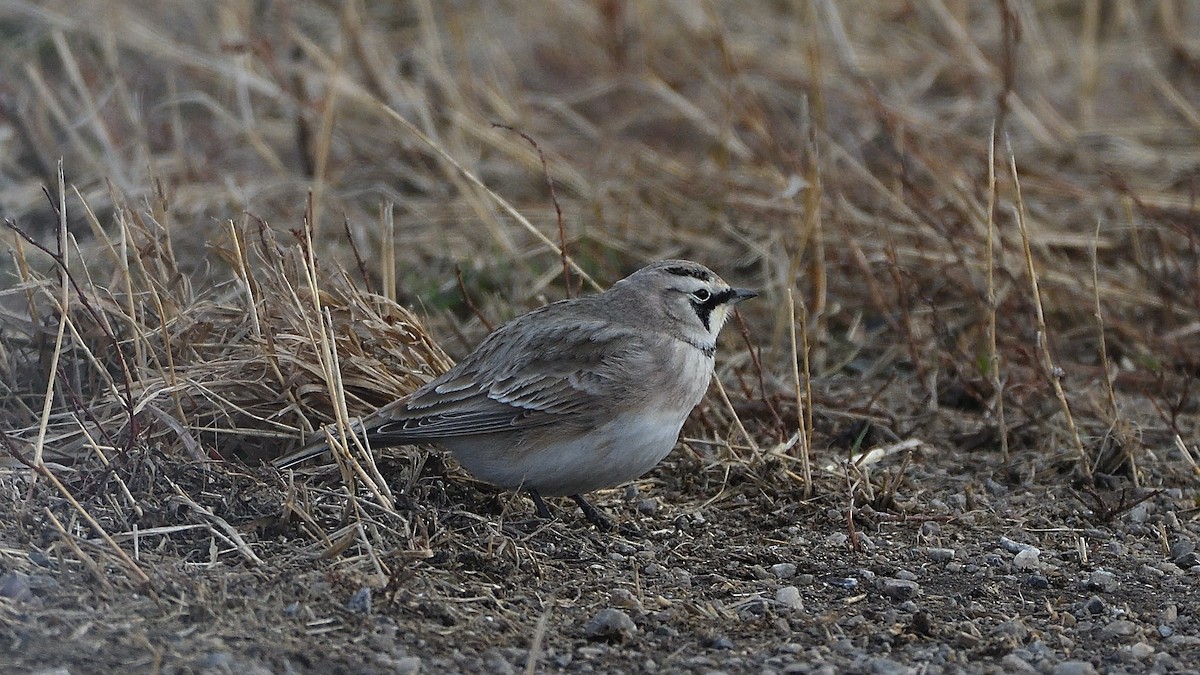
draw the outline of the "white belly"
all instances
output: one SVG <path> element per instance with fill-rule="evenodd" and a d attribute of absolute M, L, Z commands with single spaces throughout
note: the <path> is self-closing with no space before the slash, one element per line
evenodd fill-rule
<path fill-rule="evenodd" d="M 673 448 L 687 415 L 676 412 L 659 414 L 639 412 L 625 415 L 588 433 L 565 438 L 561 442 L 537 443 L 543 448 L 535 451 L 494 447 L 452 448 L 456 457 L 473 476 L 506 489 L 534 489 L 544 496 L 557 496 L 581 494 L 622 484 L 644 474 L 660 462 Z M 546 427 L 541 434 L 555 434 L 553 427 Z"/>

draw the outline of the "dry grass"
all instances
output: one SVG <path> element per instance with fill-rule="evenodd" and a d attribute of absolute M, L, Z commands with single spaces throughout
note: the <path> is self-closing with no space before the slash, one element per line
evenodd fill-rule
<path fill-rule="evenodd" d="M 105 547 L 74 550 L 95 572 L 112 563 L 143 584 L 147 572 L 128 553 L 146 511 L 181 503 L 188 518 L 155 517 L 153 528 L 202 525 L 227 554 L 257 565 L 262 551 L 245 539 L 248 505 L 221 516 L 204 497 L 205 480 L 246 487 L 253 504 L 282 514 L 272 527 L 303 531 L 302 557 L 323 552 L 353 569 L 390 578 L 446 541 L 537 567 L 527 543 L 462 504 L 461 476 L 434 489 L 421 480 L 427 455 L 413 450 L 382 468 L 361 448 L 347 448 L 333 483 L 276 476 L 257 466 L 327 423 L 363 413 L 422 384 L 498 322 L 546 301 L 613 281 L 648 259 L 688 256 L 764 293 L 726 333 L 717 385 L 686 430 L 684 461 L 720 488 L 714 495 L 690 492 L 695 510 L 724 498 L 732 473 L 765 491 L 795 489 L 844 506 L 894 510 L 911 453 L 985 453 L 1030 465 L 1038 480 L 1162 486 L 1195 483 L 1200 426 L 1195 382 L 1200 374 L 1200 42 L 1200 10 L 1188 3 L 838 2 L 726 4 L 673 2 L 415 3 L 167 3 L 12 2 L 0 3 L 0 69 L 0 210 L 12 226 L 0 272 L 0 438 L 23 497 L 3 507 L 91 537 L 109 536 Z M 26 478 L 69 500 L 69 509 L 47 510 Z"/>

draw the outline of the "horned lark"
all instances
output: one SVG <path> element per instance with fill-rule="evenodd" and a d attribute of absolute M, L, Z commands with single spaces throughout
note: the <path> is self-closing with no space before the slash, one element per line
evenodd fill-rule
<path fill-rule="evenodd" d="M 690 261 L 666 260 L 646 266 L 599 294 L 554 302 L 514 319 L 492 332 L 475 350 L 453 368 L 406 397 L 375 411 L 357 426 L 372 447 L 432 443 L 446 447 L 473 476 L 504 489 L 529 491 L 542 517 L 551 517 L 542 496 L 571 496 L 591 522 L 607 529 L 608 521 L 581 496 L 585 493 L 625 483 L 649 471 L 672 450 L 685 420 L 704 395 L 713 375 L 716 340 L 732 306 L 757 295 L 755 291 L 733 288 L 706 267 Z M 328 450 L 322 441 L 274 461 L 277 468 L 287 468 Z"/>

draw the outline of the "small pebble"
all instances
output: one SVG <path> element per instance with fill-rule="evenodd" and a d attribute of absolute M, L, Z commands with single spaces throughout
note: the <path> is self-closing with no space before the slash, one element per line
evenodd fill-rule
<path fill-rule="evenodd" d="M 842 532 L 836 532 L 829 535 L 825 538 L 824 544 L 829 547 L 834 548 L 844 547 L 848 540 L 848 535 Z"/>
<path fill-rule="evenodd" d="M 783 579 L 790 578 L 796 574 L 797 568 L 795 564 L 789 563 L 778 563 L 769 568 L 776 578 Z"/>
<path fill-rule="evenodd" d="M 1013 560 L 1014 567 L 1019 570 L 1023 570 L 1038 569 L 1041 565 L 1039 560 L 1040 550 L 1035 547 L 1029 547 L 1016 553 Z"/>
<path fill-rule="evenodd" d="M 584 627 L 584 634 L 588 639 L 597 640 L 604 640 L 623 641 L 631 637 L 637 631 L 637 627 L 633 620 L 623 611 L 613 608 L 605 608 L 598 611 L 588 622 Z"/>
<path fill-rule="evenodd" d="M 1118 589 L 1119 583 L 1114 574 L 1105 570 L 1099 569 L 1092 572 L 1086 585 L 1088 590 L 1112 593 Z"/>
<path fill-rule="evenodd" d="M 372 605 L 371 592 L 370 587 L 361 586 L 346 603 L 346 609 L 352 613 L 357 614 L 370 614 Z"/>
<path fill-rule="evenodd" d="M 1151 507 L 1149 502 L 1144 502 L 1129 510 L 1126 517 L 1131 522 L 1141 524 L 1147 521 Z"/>
<path fill-rule="evenodd" d="M 896 601 L 902 601 L 910 599 L 918 595 L 920 591 L 920 587 L 917 582 L 909 580 L 890 578 L 882 579 L 881 590 L 884 595 Z"/>
<path fill-rule="evenodd" d="M 1122 619 L 1112 621 L 1100 630 L 1099 635 L 1102 639 L 1110 640 L 1119 637 L 1125 637 L 1133 634 L 1137 631 L 1137 627 L 1135 623 L 1131 621 Z"/>
<path fill-rule="evenodd" d="M 640 600 L 627 589 L 619 588 L 612 591 L 609 596 L 609 603 L 617 607 L 639 613 L 644 612 L 644 608 Z"/>
<path fill-rule="evenodd" d="M 709 646 L 714 649 L 725 650 L 730 650 L 734 648 L 733 642 L 727 636 L 721 635 L 712 639 Z"/>
<path fill-rule="evenodd" d="M 421 672 L 422 668 L 422 661 L 420 657 L 414 656 L 405 656 L 394 661 L 390 664 L 391 672 L 401 675 L 415 675 Z"/>
<path fill-rule="evenodd" d="M 1033 546 L 1015 541 L 1001 535 L 1000 539 L 1000 543 L 1003 548 L 1010 553 L 1015 554 L 1027 549 L 1034 548 Z"/>
<path fill-rule="evenodd" d="M 913 618 L 909 629 L 914 633 L 925 636 L 932 636 L 933 630 L 931 618 L 928 612 L 922 611 L 918 611 L 913 614 Z"/>
<path fill-rule="evenodd" d="M 1177 576 L 1182 576 L 1185 574 L 1184 570 L 1174 563 L 1169 561 L 1161 561 L 1155 565 L 1160 571 L 1168 575 Z"/>
<path fill-rule="evenodd" d="M 34 596 L 29 582 L 29 576 L 25 574 L 17 572 L 11 572 L 3 575 L 0 579 L 0 597 L 5 598 L 19 602 L 26 602 Z"/>
<path fill-rule="evenodd" d="M 1142 660 L 1154 654 L 1155 648 L 1151 645 L 1145 642 L 1139 642 L 1129 646 L 1129 652 L 1135 659 Z"/>
<path fill-rule="evenodd" d="M 496 675 L 515 675 L 516 671 L 512 664 L 502 655 L 498 649 L 493 648 L 486 651 L 483 655 L 484 664 L 487 672 Z"/>
<path fill-rule="evenodd" d="M 1056 665 L 1052 671 L 1053 675 L 1092 675 L 1096 673 L 1094 666 L 1090 662 L 1082 661 L 1065 661 Z"/>
<path fill-rule="evenodd" d="M 1093 596 L 1087 600 L 1084 607 L 1087 612 L 1092 615 L 1097 615 L 1104 614 L 1107 610 L 1107 605 L 1102 599 L 1097 596 Z"/>
<path fill-rule="evenodd" d="M 1038 673 L 1037 669 L 1021 658 L 1014 653 L 1010 653 L 1001 659 L 1000 664 L 1003 668 L 1003 672 L 1014 673 Z"/>
<path fill-rule="evenodd" d="M 955 556 L 955 550 L 950 548 L 927 548 L 926 553 L 931 560 L 935 562 L 950 562 Z"/>
<path fill-rule="evenodd" d="M 915 669 L 896 661 L 883 657 L 879 657 L 871 660 L 868 672 L 878 675 L 908 675 L 916 672 Z"/>
<path fill-rule="evenodd" d="M 1167 605 L 1160 610 L 1158 619 L 1160 623 L 1168 624 L 1176 622 L 1178 619 L 1178 606 L 1174 603 L 1172 603 Z"/>
<path fill-rule="evenodd" d="M 828 584 L 844 590 L 851 591 L 857 589 L 858 585 L 858 580 L 853 578 L 848 578 L 834 577 L 825 579 Z"/>
<path fill-rule="evenodd" d="M 1187 556 L 1194 553 L 1196 547 L 1194 543 L 1187 539 L 1180 539 L 1170 546 L 1169 560 L 1178 564 L 1184 564 L 1179 561 Z"/>
<path fill-rule="evenodd" d="M 796 586 L 785 586 L 776 591 L 775 596 L 775 602 L 782 607 L 789 609 L 798 610 L 803 609 L 803 603 L 800 591 Z"/>
<path fill-rule="evenodd" d="M 1045 575 L 1039 574 L 1031 574 L 1026 578 L 1026 583 L 1029 587 L 1040 590 L 1049 588 L 1049 580 Z"/>

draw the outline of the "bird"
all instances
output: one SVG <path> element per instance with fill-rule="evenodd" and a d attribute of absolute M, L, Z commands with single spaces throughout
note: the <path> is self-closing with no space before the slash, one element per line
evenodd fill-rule
<path fill-rule="evenodd" d="M 581 509 L 586 519 L 601 529 L 611 529 L 611 522 L 585 499 L 584 494 L 624 484 L 648 472 L 670 453 L 688 416 L 705 395 L 713 375 L 717 338 L 733 306 L 758 295 L 754 290 L 732 287 L 704 265 L 686 260 L 659 260 L 643 267 L 599 293 L 561 300 L 539 307 L 498 327 L 458 364 L 410 394 L 371 413 L 354 426 L 372 448 L 431 443 L 444 447 L 473 477 L 508 491 L 528 491 L 541 518 L 552 518 L 543 497 L 570 497 Z M 285 469 L 329 451 L 326 441 L 318 441 L 273 461 L 276 469 Z"/>

